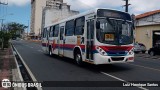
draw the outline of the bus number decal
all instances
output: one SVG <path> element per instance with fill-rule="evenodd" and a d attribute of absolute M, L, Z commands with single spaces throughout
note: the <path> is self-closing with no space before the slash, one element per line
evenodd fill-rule
<path fill-rule="evenodd" d="M 114 41 L 114 34 L 105 34 L 105 41 Z"/>

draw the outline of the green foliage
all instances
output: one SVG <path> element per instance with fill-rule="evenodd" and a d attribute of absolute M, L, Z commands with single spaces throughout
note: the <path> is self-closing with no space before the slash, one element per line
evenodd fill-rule
<path fill-rule="evenodd" d="M 26 28 L 28 27 L 24 25 L 19 23 L 14 22 L 10 23 L 9 23 L 5 25 L 4 26 L 6 27 L 2 29 L 4 30 L 0 31 L 0 46 L 3 50 L 3 48 L 7 48 L 9 44 L 9 40 L 12 38 L 20 37 L 22 33 L 23 33 L 25 28 Z"/>
<path fill-rule="evenodd" d="M 0 48 L 1 46 L 2 48 L 3 49 L 4 48 L 8 48 L 9 44 L 9 42 L 8 42 L 11 37 L 11 34 L 6 32 L 0 31 Z M 3 48 L 2 45 L 2 44 L 3 42 Z"/>
<path fill-rule="evenodd" d="M 12 39 L 14 37 L 20 37 L 20 34 L 24 32 L 24 28 L 25 29 L 28 27 L 24 25 L 19 23 L 13 22 L 12 23 L 8 23 L 7 27 L 8 25 L 8 29 L 12 36 L 11 35 Z"/>

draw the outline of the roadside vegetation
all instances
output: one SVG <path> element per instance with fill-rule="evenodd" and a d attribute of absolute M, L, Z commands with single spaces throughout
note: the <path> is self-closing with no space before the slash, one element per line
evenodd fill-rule
<path fill-rule="evenodd" d="M 0 34 L 0 47 L 3 51 L 4 48 L 8 48 L 9 46 L 9 40 L 12 39 L 16 39 L 17 37 L 21 38 L 21 36 L 24 32 L 24 30 L 28 27 L 24 25 L 19 23 L 13 22 L 10 23 L 6 23 L 8 24 L 3 25 L 3 27 L 1 27 Z"/>

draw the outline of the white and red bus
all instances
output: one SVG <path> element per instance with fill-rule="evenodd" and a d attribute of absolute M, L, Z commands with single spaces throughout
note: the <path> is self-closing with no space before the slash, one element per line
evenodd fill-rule
<path fill-rule="evenodd" d="M 54 54 L 57 55 L 70 58 L 75 59 L 78 64 L 83 64 L 81 63 L 86 62 L 94 64 L 106 64 L 117 63 L 132 62 L 134 61 L 133 42 L 133 24 L 131 16 L 128 13 L 120 11 L 108 9 L 95 9 L 81 14 L 70 17 L 67 19 L 58 22 L 51 25 L 49 25 L 43 29 L 42 38 L 42 45 L 44 52 L 49 54 L 50 55 Z"/>

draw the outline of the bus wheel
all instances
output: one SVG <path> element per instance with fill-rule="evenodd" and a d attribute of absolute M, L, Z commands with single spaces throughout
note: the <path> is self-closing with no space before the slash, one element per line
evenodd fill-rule
<path fill-rule="evenodd" d="M 52 51 L 50 47 L 49 50 L 49 55 L 52 56 Z"/>
<path fill-rule="evenodd" d="M 155 55 L 154 51 L 151 51 L 150 54 L 151 56 L 155 56 Z"/>
<path fill-rule="evenodd" d="M 76 63 L 81 66 L 83 65 L 82 57 L 80 53 L 81 52 L 77 52 L 75 56 Z"/>

